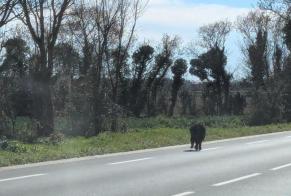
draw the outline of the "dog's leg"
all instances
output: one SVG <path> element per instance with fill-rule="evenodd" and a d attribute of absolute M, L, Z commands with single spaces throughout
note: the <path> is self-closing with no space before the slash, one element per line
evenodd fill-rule
<path fill-rule="evenodd" d="M 199 147 L 199 145 L 197 141 L 195 141 L 195 150 L 198 151 Z"/>
<path fill-rule="evenodd" d="M 203 150 L 202 149 L 202 142 L 200 142 L 199 145 L 199 151 Z"/>
<path fill-rule="evenodd" d="M 189 148 L 193 149 L 194 145 L 194 138 L 191 137 L 190 143 L 191 141 L 191 147 Z"/>

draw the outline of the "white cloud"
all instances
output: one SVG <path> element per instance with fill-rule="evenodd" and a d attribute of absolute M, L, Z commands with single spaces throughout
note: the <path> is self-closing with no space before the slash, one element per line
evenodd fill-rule
<path fill-rule="evenodd" d="M 208 4 L 199 4 L 189 3 L 189 0 L 186 4 L 185 0 L 150 0 L 148 7 L 144 14 L 140 19 L 138 28 L 143 36 L 141 37 L 146 37 L 147 34 L 154 38 L 161 37 L 162 33 L 177 34 L 184 38 L 188 39 L 190 34 L 194 34 L 198 27 L 207 24 L 212 23 L 219 20 L 226 20 L 234 22 L 239 15 L 244 15 L 251 10 L 246 8 L 233 7 L 224 5 Z"/>
<path fill-rule="evenodd" d="M 226 19 L 230 21 L 234 21 L 238 16 L 247 13 L 250 9 L 242 8 L 229 7 L 227 6 L 210 4 L 210 5 L 201 4 L 197 5 L 188 5 L 181 3 L 183 4 L 176 4 L 164 6 L 150 6 L 148 10 L 145 14 L 141 19 L 142 22 L 149 22 L 157 24 L 162 23 L 160 24 L 167 25 L 180 25 L 178 26 L 186 25 L 190 25 L 199 26 L 205 24 L 214 22 L 218 20 L 222 20 Z"/>

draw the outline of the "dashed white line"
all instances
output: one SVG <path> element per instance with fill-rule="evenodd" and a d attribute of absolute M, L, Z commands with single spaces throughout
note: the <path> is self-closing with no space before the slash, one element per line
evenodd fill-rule
<path fill-rule="evenodd" d="M 30 178 L 44 176 L 48 174 L 35 174 L 33 175 L 22 176 L 10 178 L 4 179 L 0 179 L 0 182 L 4 182 L 18 180 Z"/>
<path fill-rule="evenodd" d="M 203 151 L 209 151 L 216 150 L 222 147 L 216 147 L 214 148 L 209 148 L 201 150 Z"/>
<path fill-rule="evenodd" d="M 268 142 L 271 140 L 263 140 L 259 141 L 251 142 L 247 143 L 247 145 L 259 144 Z"/>
<path fill-rule="evenodd" d="M 108 165 L 116 165 L 130 163 L 144 161 L 149 160 L 154 158 L 152 157 L 148 157 L 146 158 L 131 160 L 130 160 L 119 162 L 108 163 L 110 164 Z"/>
<path fill-rule="evenodd" d="M 291 167 L 291 163 L 288 164 L 280 166 L 270 169 L 271 171 L 275 171 L 289 167 Z"/>
<path fill-rule="evenodd" d="M 195 192 L 188 191 L 190 192 L 179 193 L 181 194 L 171 195 L 174 196 L 185 196 L 194 194 Z"/>
<path fill-rule="evenodd" d="M 253 174 L 241 177 L 227 181 L 219 183 L 212 185 L 215 187 L 217 187 L 229 184 L 240 181 L 255 177 L 261 175 L 261 173 L 255 173 Z"/>

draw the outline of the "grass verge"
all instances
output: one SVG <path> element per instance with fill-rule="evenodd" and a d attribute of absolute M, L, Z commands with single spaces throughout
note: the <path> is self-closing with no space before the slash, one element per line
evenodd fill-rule
<path fill-rule="evenodd" d="M 0 150 L 0 167 L 7 166 L 31 163 L 46 161 L 64 159 L 76 157 L 80 157 L 94 155 L 100 155 L 109 153 L 124 152 L 128 151 L 162 147 L 176 145 L 185 144 L 189 142 L 189 134 L 187 128 L 176 128 L 169 126 L 151 127 L 149 128 L 131 128 L 129 132 L 125 133 L 108 133 L 110 132 L 103 133 L 96 137 L 89 138 L 81 137 L 77 137 L 65 138 L 64 142 L 58 145 L 44 144 L 28 144 L 17 142 L 24 150 L 18 153 Z M 207 140 L 208 141 L 254 135 L 261 134 L 285 131 L 291 130 L 291 124 L 275 124 L 273 125 L 251 127 L 245 126 L 230 128 L 232 127 L 208 127 Z M 136 124 L 140 122 L 132 122 Z"/>

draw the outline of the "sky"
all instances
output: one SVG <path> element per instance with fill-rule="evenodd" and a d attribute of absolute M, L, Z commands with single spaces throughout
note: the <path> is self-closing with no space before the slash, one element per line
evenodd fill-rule
<path fill-rule="evenodd" d="M 140 19 L 137 27 L 139 38 L 139 40 L 145 41 L 156 42 L 160 40 L 165 33 L 178 36 L 182 39 L 184 44 L 197 41 L 198 37 L 197 33 L 200 26 L 222 20 L 227 20 L 233 22 L 235 22 L 238 16 L 246 15 L 251 10 L 256 8 L 257 0 L 150 0 L 148 5 L 144 13 Z M 243 69 L 242 62 L 241 47 L 240 42 L 241 38 L 237 32 L 233 31 L 230 35 L 229 39 L 226 44 L 228 59 L 227 69 L 236 76 L 234 78 L 239 78 L 243 77 L 244 67 Z"/>

